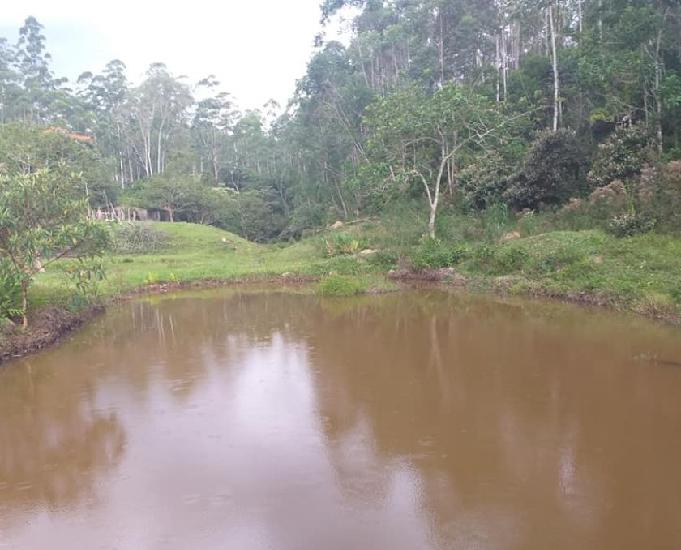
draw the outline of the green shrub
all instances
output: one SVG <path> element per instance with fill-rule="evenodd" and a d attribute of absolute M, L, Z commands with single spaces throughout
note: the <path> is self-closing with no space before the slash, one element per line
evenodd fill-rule
<path fill-rule="evenodd" d="M 105 272 L 103 264 L 99 258 L 79 258 L 72 262 L 65 268 L 65 272 L 72 281 L 76 289 L 76 297 L 79 305 L 84 305 L 96 303 L 99 298 L 99 285 L 105 278 Z"/>
<path fill-rule="evenodd" d="M 472 254 L 472 267 L 482 272 L 493 275 L 507 275 L 521 272 L 530 275 L 542 276 L 561 271 L 571 266 L 579 265 L 580 269 L 588 265 L 589 255 L 581 241 L 578 243 L 535 240 L 533 241 L 518 241 L 497 245 L 484 244 L 476 248 Z"/>
<path fill-rule="evenodd" d="M 474 249 L 472 256 L 474 264 L 476 264 L 481 270 L 486 271 L 490 269 L 493 264 L 496 252 L 496 247 L 488 244 L 482 244 Z"/>
<path fill-rule="evenodd" d="M 552 229 L 567 230 L 577 231 L 597 227 L 602 224 L 595 223 L 594 219 L 589 212 L 588 205 L 585 200 L 577 198 L 573 198 L 565 205 L 554 213 L 552 217 Z"/>
<path fill-rule="evenodd" d="M 406 198 L 387 205 L 386 210 L 381 213 L 378 229 L 372 233 L 371 238 L 372 245 L 384 249 L 396 250 L 404 255 L 410 249 L 418 244 L 424 232 L 428 222 L 421 200 L 408 200 Z M 447 225 L 448 212 L 444 207 L 437 219 L 437 230 L 439 235 L 447 235 L 448 228 L 443 228 L 443 223 Z"/>
<path fill-rule="evenodd" d="M 0 319 L 5 318 L 9 319 L 17 317 L 21 314 L 21 293 L 20 278 L 18 274 L 7 261 L 0 259 Z"/>
<path fill-rule="evenodd" d="M 656 225 L 656 221 L 644 214 L 629 213 L 613 217 L 608 226 L 608 231 L 615 236 L 620 238 L 643 234 L 652 231 Z"/>
<path fill-rule="evenodd" d="M 509 180 L 509 186 L 503 197 L 516 209 L 537 209 L 541 207 L 561 205 L 572 197 L 581 195 L 586 191 L 584 154 L 575 134 L 567 130 L 555 132 L 546 131 L 540 134 L 531 147 L 523 163 L 523 169 Z"/>
<path fill-rule="evenodd" d="M 616 216 L 620 216 L 631 210 L 633 206 L 633 202 L 625 184 L 620 180 L 614 180 L 607 185 L 598 187 L 592 191 L 586 203 L 589 215 L 601 226 L 605 222 Z"/>
<path fill-rule="evenodd" d="M 578 264 L 581 266 L 587 266 L 587 253 L 577 245 L 569 244 L 561 244 L 558 248 L 542 250 L 528 264 L 529 269 L 536 274 L 541 275 L 546 275 L 560 271 L 570 266 Z"/>
<path fill-rule="evenodd" d="M 293 212 L 287 227 L 282 232 L 281 237 L 285 239 L 290 238 L 300 238 L 306 230 L 318 228 L 327 224 L 328 218 L 325 208 L 321 205 L 308 202 L 304 202 L 295 208 Z"/>
<path fill-rule="evenodd" d="M 639 175 L 644 166 L 654 161 L 654 141 L 649 131 L 643 126 L 620 127 L 599 146 L 588 175 L 589 184 L 593 187 L 601 187 L 609 184 L 615 180 L 627 181 Z"/>
<path fill-rule="evenodd" d="M 362 281 L 357 278 L 349 276 L 334 274 L 325 276 L 321 279 L 318 285 L 318 293 L 324 296 L 353 296 L 365 292 L 366 288 Z"/>
<path fill-rule="evenodd" d="M 147 285 L 153 285 L 157 284 L 162 281 L 160 277 L 157 273 L 153 272 L 148 272 L 144 280 L 144 284 Z"/>
<path fill-rule="evenodd" d="M 368 257 L 367 261 L 370 265 L 375 266 L 382 269 L 389 269 L 395 266 L 399 260 L 399 254 L 394 251 L 390 250 L 379 250 L 374 254 Z"/>
<path fill-rule="evenodd" d="M 337 256 L 325 262 L 319 266 L 320 273 L 325 273 L 332 272 L 343 275 L 356 275 L 360 273 L 363 267 L 362 264 L 358 258 L 353 256 Z"/>
<path fill-rule="evenodd" d="M 460 172 L 458 180 L 466 205 L 475 210 L 483 210 L 488 208 L 493 204 L 501 202 L 503 193 L 506 189 L 512 168 L 509 162 L 496 152 L 490 152 L 474 163 L 466 167 Z"/>
<path fill-rule="evenodd" d="M 135 223 L 130 223 L 117 226 L 115 226 L 113 237 L 113 251 L 120 254 L 144 254 L 158 252 L 168 246 L 168 239 L 167 235 L 150 225 Z"/>
<path fill-rule="evenodd" d="M 540 232 L 547 220 L 543 217 L 538 216 L 534 211 L 526 211 L 518 217 L 517 224 L 518 230 L 523 237 L 534 235 Z"/>
<path fill-rule="evenodd" d="M 324 252 L 327 257 L 332 257 L 340 255 L 350 255 L 355 254 L 362 250 L 366 244 L 365 240 L 345 233 L 337 233 L 327 237 L 323 238 L 322 241 Z"/>
<path fill-rule="evenodd" d="M 493 267 L 496 272 L 503 273 L 507 273 L 522 270 L 530 258 L 527 251 L 521 248 L 513 247 L 503 247 L 498 249 L 493 258 Z"/>
<path fill-rule="evenodd" d="M 450 267 L 458 263 L 470 253 L 470 249 L 467 245 L 460 243 L 450 244 L 437 239 L 431 239 L 429 238 L 416 247 L 410 257 L 412 266 L 417 270 L 434 269 L 445 267 Z"/>
<path fill-rule="evenodd" d="M 635 207 L 631 194 L 621 180 L 615 180 L 607 185 L 595 188 L 586 199 L 573 198 L 556 213 L 555 218 L 558 226 L 576 230 L 590 228 L 599 228 L 607 230 L 610 222 L 614 218 L 632 211 Z"/>
<path fill-rule="evenodd" d="M 482 271 L 490 274 L 501 275 L 522 271 L 531 260 L 528 252 L 522 248 L 515 246 L 496 246 L 484 244 L 478 247 L 472 254 L 473 261 L 477 268 Z"/>
<path fill-rule="evenodd" d="M 249 240 L 256 242 L 264 242 L 276 238 L 283 233 L 286 223 L 285 217 L 274 208 L 274 204 L 267 194 L 258 190 L 253 190 L 240 193 L 236 196 L 236 211 L 238 215 L 238 233 Z M 230 225 L 226 223 L 225 228 L 230 229 Z"/>
<path fill-rule="evenodd" d="M 659 174 L 654 183 L 654 203 L 653 210 L 661 228 L 665 230 L 674 231 L 681 230 L 681 161 L 674 161 L 660 167 Z M 641 187 L 644 187 L 644 175 L 642 172 L 641 181 Z M 641 189 L 641 193 L 645 193 L 645 189 Z"/>
<path fill-rule="evenodd" d="M 482 213 L 481 220 L 485 239 L 491 242 L 495 242 L 511 229 L 513 224 L 511 219 L 508 206 L 503 203 L 496 203 L 491 205 Z"/>

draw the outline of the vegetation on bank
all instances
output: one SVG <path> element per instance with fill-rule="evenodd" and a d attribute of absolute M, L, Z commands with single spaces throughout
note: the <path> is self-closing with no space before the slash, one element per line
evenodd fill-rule
<path fill-rule="evenodd" d="M 71 283 L 68 274 L 72 264 L 71 259 L 58 262 L 37 278 L 31 296 L 30 305 L 33 310 L 52 304 L 76 308 L 93 301 L 103 301 L 147 287 L 192 283 L 196 284 L 248 280 L 252 281 L 277 279 L 283 281 L 316 280 L 322 277 L 349 277 L 364 291 L 379 287 L 381 267 L 361 255 L 359 250 L 352 253 L 328 253 L 325 236 L 316 236 L 296 243 L 267 245 L 253 243 L 226 231 L 198 224 L 153 222 L 125 222 L 121 224 L 109 224 L 112 235 L 111 250 L 102 257 L 102 264 L 106 275 L 89 296 L 82 296 Z"/>
<path fill-rule="evenodd" d="M 439 229 L 447 238 L 432 240 L 423 236 L 420 209 L 401 209 L 399 215 L 403 221 L 401 232 L 391 231 L 390 219 L 372 219 L 361 224 L 326 230 L 295 243 L 266 245 L 253 243 L 219 229 L 187 223 L 127 223 L 113 225 L 113 250 L 102 258 L 107 278 L 98 283 L 95 294 L 81 296 L 68 274 L 73 260 L 60 260 L 38 277 L 30 297 L 31 310 L 55 304 L 74 309 L 122 295 L 146 286 L 245 280 L 319 281 L 314 288 L 322 295 L 331 296 L 386 291 L 395 287 L 387 280 L 406 272 L 416 278 L 430 279 L 434 271 L 441 270 L 437 278 L 461 282 L 463 276 L 469 288 L 494 289 L 511 293 L 548 296 L 600 304 L 671 319 L 681 315 L 681 238 L 666 235 L 648 234 L 619 238 L 600 230 L 569 230 L 541 232 L 541 222 L 530 227 L 526 221 L 503 217 L 488 221 L 487 228 L 466 216 L 442 216 Z"/>
<path fill-rule="evenodd" d="M 605 305 L 636 311 L 652 317 L 676 320 L 681 312 L 681 239 L 651 234 L 618 239 L 599 230 L 583 231 L 557 231 L 500 243 L 457 244 L 429 243 L 417 248 L 416 257 L 423 265 L 455 267 L 458 273 L 470 277 L 481 286 L 495 288 L 505 292 L 538 296 L 549 296 L 591 304 Z"/>
<path fill-rule="evenodd" d="M 35 133 L 50 136 L 51 148 L 21 147 L 35 154 L 36 166 L 19 163 L 19 170 L 39 169 L 45 158 L 66 160 L 85 176 L 80 190 L 94 212 L 141 208 L 177 221 L 212 224 L 258 242 L 286 240 L 334 222 L 381 215 L 387 207 L 406 198 L 417 199 L 434 224 L 439 213 L 462 206 L 479 213 L 499 201 L 514 210 L 555 208 L 619 181 L 626 187 L 644 166 L 656 170 L 681 156 L 681 4 L 675 0 L 515 0 L 488 2 L 468 0 L 319 0 L 323 25 L 337 17 L 352 17 L 352 33 L 346 45 L 317 36 L 315 50 L 286 107 L 269 103 L 260 109 L 242 110 L 212 75 L 193 83 L 175 75 L 165 63 L 152 63 L 141 82 L 130 82 L 124 62 L 115 58 L 103 68 L 86 67 L 75 83 L 55 75 L 43 27 L 35 17 L 26 17 L 16 42 L 0 37 L 0 166 L 16 169 L 12 148 L 15 142 L 34 142 Z M 608 220 L 628 231 L 654 228 L 655 223 L 632 208 L 624 218 Z"/>
<path fill-rule="evenodd" d="M 681 3 L 622 0 L 472 2 L 453 0 L 390 2 L 327 0 L 321 2 L 324 23 L 348 6 L 356 8 L 350 46 L 321 40 L 285 112 L 270 104 L 265 110 L 240 112 L 211 76 L 191 86 L 160 63 L 153 64 L 138 85 L 128 82 L 124 63 L 112 60 L 101 74 L 84 73 L 72 88 L 54 75 L 40 23 L 27 17 L 15 45 L 0 37 L 0 318 L 29 322 L 31 314 L 53 305 L 73 313 L 142 287 L 247 278 L 316 277 L 321 295 L 333 296 L 391 289 L 383 275 L 451 279 L 459 284 L 602 303 L 671 319 L 678 319 L 681 213 Z M 123 221 L 131 216 L 189 223 L 139 224 Z"/>
<path fill-rule="evenodd" d="M 403 231 L 393 233 L 382 219 L 325 231 L 292 244 L 265 245 L 253 243 L 220 229 L 185 223 L 142 223 L 114 225 L 111 249 L 101 259 L 106 278 L 86 287 L 75 285 L 71 273 L 78 260 L 66 258 L 57 261 L 36 278 L 29 295 L 30 328 L 23 330 L 5 320 L 0 323 L 0 360 L 46 347 L 87 320 L 107 302 L 141 290 L 164 291 L 196 285 L 201 286 L 242 281 L 256 282 L 276 280 L 279 284 L 312 283 L 307 288 L 325 298 L 395 290 L 400 279 L 439 281 L 477 290 L 491 290 L 520 295 L 553 297 L 589 304 L 605 305 L 672 322 L 681 320 L 681 238 L 652 234 L 618 238 L 600 230 L 531 232 L 509 219 L 486 237 L 474 239 L 469 232 L 472 221 L 464 216 L 441 217 L 439 229 L 450 237 L 446 240 L 423 239 L 419 209 L 412 218 L 402 211 Z"/>

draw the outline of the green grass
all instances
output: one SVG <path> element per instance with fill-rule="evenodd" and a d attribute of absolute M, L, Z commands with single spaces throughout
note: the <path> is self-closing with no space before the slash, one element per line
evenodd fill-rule
<path fill-rule="evenodd" d="M 323 296 L 334 297 L 351 296 L 360 294 L 389 292 L 396 289 L 396 286 L 388 281 L 383 277 L 374 273 L 365 273 L 357 275 L 341 275 L 336 273 L 332 273 L 322 277 L 317 286 L 317 292 Z"/>
<path fill-rule="evenodd" d="M 103 298 L 116 296 L 150 284 L 209 280 L 262 279 L 288 274 L 321 278 L 316 290 L 322 295 L 331 296 L 390 290 L 384 274 L 403 258 L 412 258 L 417 268 L 453 267 L 480 288 L 501 287 L 510 292 L 550 295 L 561 297 L 576 295 L 597 296 L 601 301 L 620 308 L 634 310 L 650 315 L 671 317 L 681 315 L 681 237 L 652 234 L 620 239 L 598 230 L 556 231 L 532 235 L 504 243 L 466 231 L 466 218 L 452 221 L 453 230 L 436 246 L 423 241 L 417 228 L 406 226 L 395 232 L 387 231 L 384 220 L 342 228 L 344 233 L 356 236 L 379 252 L 366 258 L 357 254 L 328 257 L 322 242 L 329 232 L 291 244 L 262 245 L 249 242 L 232 234 L 212 227 L 180 223 L 156 223 L 149 226 L 165 235 L 163 248 L 153 253 L 112 255 L 105 258 L 106 279 L 100 288 Z M 58 263 L 36 279 L 31 294 L 31 308 L 37 308 L 47 304 L 73 305 L 74 292 L 64 271 L 65 262 Z"/>
<path fill-rule="evenodd" d="M 681 317 L 681 236 L 651 233 L 627 238 L 617 238 L 600 230 L 557 230 L 549 217 L 541 215 L 518 219 L 511 215 L 477 217 L 445 211 L 438 221 L 439 241 L 433 242 L 423 238 L 425 223 L 421 210 L 403 208 L 395 215 L 385 214 L 383 219 L 365 226 L 374 247 L 380 249 L 383 257 L 402 257 L 404 262 L 416 269 L 451 267 L 468 278 L 471 286 L 481 288 L 499 288 L 520 294 L 543 295 L 574 298 L 582 295 L 600 303 L 659 317 Z M 504 235 L 515 231 L 523 238 L 502 242 Z"/>
<path fill-rule="evenodd" d="M 184 282 L 196 282 L 209 280 L 266 279 L 287 273 L 302 276 L 320 276 L 330 273 L 337 273 L 350 276 L 379 271 L 370 262 L 356 256 L 326 258 L 316 236 L 290 245 L 263 245 L 250 242 L 228 232 L 209 226 L 181 223 L 152 223 L 148 226 L 165 235 L 163 248 L 153 253 L 131 254 L 109 254 L 103 259 L 107 278 L 100 284 L 100 291 L 103 298 L 116 296 L 150 284 Z M 57 262 L 45 273 L 38 276 L 31 290 L 31 309 L 49 304 L 70 305 L 74 298 L 74 291 L 64 271 L 69 262 Z"/>
<path fill-rule="evenodd" d="M 578 293 L 602 296 L 613 305 L 657 315 L 681 313 L 681 238 L 652 234 L 620 239 L 596 230 L 584 231 L 556 231 L 496 245 L 481 245 L 473 249 L 472 253 L 457 266 L 461 272 L 470 276 L 503 277 L 515 277 L 520 291 L 531 288 L 559 296 Z"/>

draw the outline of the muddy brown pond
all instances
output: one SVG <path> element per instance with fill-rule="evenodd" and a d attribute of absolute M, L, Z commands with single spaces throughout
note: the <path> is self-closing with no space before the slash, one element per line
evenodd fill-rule
<path fill-rule="evenodd" d="M 566 306 L 424 290 L 353 299 L 321 299 L 307 294 L 230 289 L 147 299 L 117 307 L 57 348 L 0 368 L 0 547 L 14 550 L 109 549 L 139 550 L 572 549 L 681 549 L 681 331 L 640 319 Z"/>

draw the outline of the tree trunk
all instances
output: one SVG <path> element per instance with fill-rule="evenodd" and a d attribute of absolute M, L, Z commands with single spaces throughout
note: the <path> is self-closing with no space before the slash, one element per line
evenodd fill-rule
<path fill-rule="evenodd" d="M 216 186 L 219 182 L 219 161 L 216 140 L 214 136 L 212 151 L 212 155 L 213 173 Z"/>
<path fill-rule="evenodd" d="M 120 178 L 120 183 L 121 189 L 125 189 L 125 167 L 124 163 L 123 152 L 119 150 L 118 154 L 119 158 Z"/>
<path fill-rule="evenodd" d="M 153 175 L 153 166 L 151 160 L 151 130 L 146 128 L 143 122 L 140 114 L 138 114 L 138 123 L 142 140 L 145 174 L 148 178 Z"/>
<path fill-rule="evenodd" d="M 655 91 L 654 91 L 656 107 L 656 137 L 658 152 L 661 156 L 663 154 L 664 142 L 662 121 L 663 111 L 663 107 L 660 89 L 663 68 L 661 59 L 660 58 L 660 53 L 662 37 L 662 31 L 660 30 L 657 36 L 655 58 Z"/>
<path fill-rule="evenodd" d="M 23 278 L 21 283 L 22 305 L 22 325 L 25 330 L 29 324 L 28 317 L 28 293 L 29 281 Z"/>
<path fill-rule="evenodd" d="M 505 30 L 502 30 L 501 41 L 501 54 L 502 76 L 503 99 L 505 103 L 507 101 L 508 89 L 507 81 L 508 67 L 507 40 Z"/>
<path fill-rule="evenodd" d="M 444 40 L 444 24 L 442 10 L 442 6 L 438 7 L 439 28 L 439 32 L 440 36 L 439 43 L 439 53 L 440 75 L 440 88 L 444 87 L 445 77 L 445 63 Z"/>
<path fill-rule="evenodd" d="M 496 36 L 495 45 L 495 57 L 497 73 L 496 92 L 496 102 L 500 104 L 501 96 L 501 71 L 500 48 L 500 34 Z"/>
<path fill-rule="evenodd" d="M 556 42 L 556 36 L 553 12 L 553 6 L 549 5 L 548 10 L 548 14 L 550 35 L 552 55 L 552 61 L 554 80 L 554 106 L 553 129 L 554 133 L 558 130 L 560 121 L 560 80 L 558 66 Z"/>
<path fill-rule="evenodd" d="M 163 163 L 163 155 L 162 151 L 163 141 L 163 132 L 165 124 L 165 116 L 161 120 L 158 132 L 157 147 L 157 174 L 162 174 L 164 170 Z"/>
<path fill-rule="evenodd" d="M 341 204 L 342 209 L 343 209 L 344 218 L 347 222 L 349 215 L 348 217 L 348 212 L 345 200 L 344 200 L 340 187 L 335 177 L 334 179 L 334 185 L 336 188 Z"/>
<path fill-rule="evenodd" d="M 432 240 L 436 238 L 436 221 L 437 207 L 437 203 L 431 203 L 430 205 L 429 226 L 428 224 L 429 232 L 429 236 Z"/>
<path fill-rule="evenodd" d="M 362 71 L 365 83 L 367 87 L 370 87 L 370 84 L 368 75 L 366 69 L 364 58 L 364 53 L 363 53 L 361 40 L 357 40 L 359 55 L 360 53 L 360 64 Z"/>

